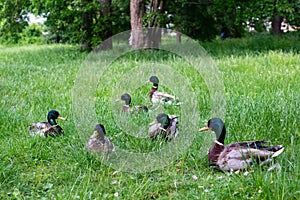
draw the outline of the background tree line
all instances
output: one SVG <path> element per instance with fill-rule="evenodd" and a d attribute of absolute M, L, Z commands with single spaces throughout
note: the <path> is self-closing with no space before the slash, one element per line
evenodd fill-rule
<path fill-rule="evenodd" d="M 281 34 L 281 22 L 285 17 L 290 24 L 300 26 L 300 0 L 265 0 L 261 1 L 251 0 L 126 0 L 122 1 L 114 0 L 68 0 L 64 1 L 50 0 L 2 0 L 0 3 L 0 43 L 18 43 L 24 35 L 28 37 L 41 35 L 41 27 L 28 24 L 28 13 L 42 16 L 47 19 L 42 28 L 44 32 L 47 32 L 47 42 L 72 43 L 76 43 L 81 44 L 83 49 L 89 50 L 111 36 L 120 32 L 145 27 L 157 27 L 164 28 L 168 25 L 173 24 L 171 28 L 187 35 L 197 40 L 210 40 L 214 38 L 222 32 L 228 37 L 240 37 L 244 35 L 247 27 L 251 26 L 257 31 L 265 31 L 271 21 L 271 27 L 270 31 L 274 34 Z M 133 36 L 133 45 L 138 40 L 138 36 Z M 108 46 L 102 48 L 112 48 L 109 44 Z"/>

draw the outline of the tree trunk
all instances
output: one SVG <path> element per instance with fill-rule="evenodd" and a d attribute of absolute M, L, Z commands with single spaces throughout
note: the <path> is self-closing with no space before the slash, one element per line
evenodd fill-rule
<path fill-rule="evenodd" d="M 154 17 L 148 22 L 148 25 L 147 42 L 147 48 L 158 49 L 161 42 L 161 31 L 160 26 L 159 15 L 161 14 L 163 7 L 163 0 L 151 0 L 149 6 L 149 13 L 155 13 L 150 15 Z"/>
<path fill-rule="evenodd" d="M 108 28 L 107 28 L 102 32 L 100 37 L 101 37 L 106 41 L 102 43 L 99 48 L 101 49 L 99 50 L 106 50 L 111 49 L 113 48 L 112 39 L 111 40 L 112 35 L 112 31 L 111 26 L 112 28 L 112 23 L 110 15 L 111 11 L 111 0 L 99 0 L 101 10 L 100 12 L 100 16 L 106 18 L 106 23 L 107 21 L 106 27 L 110 27 Z"/>
<path fill-rule="evenodd" d="M 280 35 L 281 33 L 281 18 L 278 13 L 277 6 L 277 0 L 274 0 L 274 7 L 272 21 L 272 33 L 275 35 Z"/>
<path fill-rule="evenodd" d="M 176 33 L 176 43 L 179 44 L 181 43 L 181 34 L 182 33 L 178 32 L 179 27 L 178 29 L 178 25 L 177 24 L 175 29 Z"/>
<path fill-rule="evenodd" d="M 130 17 L 131 29 L 130 44 L 132 49 L 136 49 L 141 48 L 144 46 L 144 36 L 143 29 L 142 18 L 144 14 L 145 8 L 145 1 L 143 0 L 130 0 Z"/>
<path fill-rule="evenodd" d="M 85 11 L 82 15 L 82 23 L 81 27 L 83 32 L 82 39 L 81 49 L 85 51 L 89 51 L 92 49 L 92 45 L 90 41 L 92 36 L 92 17 L 89 11 L 87 10 L 85 10 Z M 82 8 L 85 9 L 87 6 L 91 1 L 92 0 L 82 0 Z"/>
<path fill-rule="evenodd" d="M 277 16 L 273 16 L 272 23 L 272 33 L 275 35 L 280 35 L 281 33 L 281 19 L 279 15 L 275 15 Z"/>

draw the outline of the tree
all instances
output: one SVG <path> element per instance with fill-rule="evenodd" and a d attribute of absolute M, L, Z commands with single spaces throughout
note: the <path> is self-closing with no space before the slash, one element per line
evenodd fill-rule
<path fill-rule="evenodd" d="M 179 0 L 173 1 L 169 0 L 165 2 L 165 9 L 168 13 L 173 15 L 173 22 L 175 25 L 175 30 L 181 32 L 197 40 L 210 40 L 214 38 L 217 33 L 216 24 L 212 7 L 212 1 L 197 1 Z"/>
<path fill-rule="evenodd" d="M 41 15 L 47 18 L 45 25 L 49 34 L 49 39 L 48 37 L 49 42 L 66 43 L 66 42 L 71 43 L 75 43 L 80 44 L 83 35 L 86 34 L 82 29 L 83 24 L 82 15 L 84 11 L 82 9 L 82 4 L 81 0 L 63 1 L 41 0 L 30 0 L 32 4 L 31 8 L 31 12 L 37 15 Z M 83 0 L 86 2 L 89 0 Z"/>
<path fill-rule="evenodd" d="M 279 14 L 277 6 L 278 6 L 277 1 L 278 3 L 278 0 L 274 0 L 273 8 L 272 21 L 272 28 L 273 34 L 278 35 L 281 33 L 281 24 L 282 20 Z"/>
<path fill-rule="evenodd" d="M 99 38 L 103 38 L 103 40 L 107 40 L 106 42 L 101 44 L 101 46 L 96 49 L 105 50 L 112 49 L 113 45 L 111 38 L 113 31 L 111 27 L 112 27 L 111 10 L 111 0 L 99 0 L 100 6 L 100 15 L 103 20 L 101 21 L 105 21 L 106 28 L 101 31 L 98 32 L 98 36 Z"/>
<path fill-rule="evenodd" d="M 25 0 L 13 0 L 9 1 L 1 1 L 0 4 L 0 34 L 2 42 L 8 42 L 17 43 L 21 37 L 20 35 L 25 27 L 28 26 L 28 16 L 30 5 L 31 5 L 29 1 Z"/>
<path fill-rule="evenodd" d="M 92 1 L 90 0 L 82 0 L 83 13 L 82 14 L 82 24 L 81 28 L 83 32 L 81 46 L 82 50 L 85 50 L 90 51 L 92 48 L 92 44 L 91 40 L 92 36 L 92 26 L 93 20 L 91 12 L 89 5 Z"/>
<path fill-rule="evenodd" d="M 146 25 L 148 29 L 146 40 L 146 48 L 158 49 L 161 42 L 161 26 L 163 26 L 164 28 L 165 23 L 163 23 L 167 20 L 164 20 L 165 16 L 163 12 L 164 12 L 164 1 L 162 0 L 150 0 L 148 3 L 148 8 L 146 14 L 145 12 L 144 20 Z"/>
<path fill-rule="evenodd" d="M 111 14 L 111 0 L 98 0 L 97 2 L 90 0 L 82 0 L 82 29 L 83 33 L 82 38 L 82 50 L 91 50 L 93 46 L 98 50 L 106 50 L 112 48 L 112 42 L 111 40 L 104 42 L 106 43 L 101 43 L 103 41 L 111 37 L 112 35 L 112 20 L 110 16 Z M 100 43 L 101 45 L 97 47 Z"/>
<path fill-rule="evenodd" d="M 245 29 L 247 25 L 253 27 L 254 27 L 257 32 L 265 31 L 264 24 L 270 22 L 272 23 L 272 34 L 281 34 L 281 22 L 284 17 L 288 19 L 292 22 L 296 23 L 300 16 L 299 12 L 296 11 L 300 9 L 300 3 L 295 0 L 266 0 L 262 1 L 240 0 L 235 1 L 231 0 L 214 0 L 214 13 L 219 15 L 216 16 L 219 22 L 226 25 L 229 29 L 229 30 L 233 29 L 236 35 L 237 32 L 239 36 Z M 222 18 L 220 14 L 223 12 L 225 14 L 226 18 Z M 235 12 L 235 15 L 229 14 Z M 231 21 L 235 23 L 227 23 Z"/>
<path fill-rule="evenodd" d="M 273 0 L 272 24 L 272 30 L 273 34 L 277 35 L 281 33 L 282 32 L 281 27 L 281 23 L 283 19 L 284 18 L 290 19 L 288 20 L 292 23 L 293 23 L 297 24 L 299 27 L 300 23 L 300 16 L 299 12 L 300 8 L 300 1 L 294 0 Z"/>
<path fill-rule="evenodd" d="M 131 32 L 131 36 L 130 41 L 131 39 L 131 45 L 132 49 L 136 49 L 141 48 L 144 46 L 144 38 L 143 27 L 143 23 L 142 19 L 144 14 L 145 8 L 145 1 L 143 0 L 130 0 L 130 16 Z"/>
<path fill-rule="evenodd" d="M 0 28 L 1 42 L 13 42 L 17 43 L 20 40 L 22 32 L 28 25 L 28 13 L 33 13 L 37 15 L 41 15 L 47 18 L 45 25 L 47 28 L 49 42 L 70 43 L 82 44 L 83 49 L 89 50 L 96 47 L 103 41 L 109 38 L 113 35 L 132 28 L 132 34 L 131 38 L 133 49 L 145 47 L 148 48 L 157 48 L 160 42 L 161 32 L 156 29 L 165 27 L 167 15 L 173 15 L 173 22 L 175 31 L 181 32 L 197 40 L 211 40 L 222 31 L 227 32 L 228 36 L 237 37 L 242 36 L 248 26 L 254 26 L 256 31 L 264 31 L 264 23 L 268 22 L 272 22 L 272 30 L 274 34 L 280 34 L 281 22 L 284 17 L 290 24 L 300 25 L 300 0 L 266 0 L 262 1 L 242 0 L 133 0 L 127 0 L 123 1 L 113 0 L 72 0 L 64 1 L 42 0 L 5 0 L 0 2 Z M 112 48 L 112 42 L 106 42 L 106 46 L 100 46 L 99 49 L 108 49 Z M 141 31 L 143 28 L 153 28 L 146 32 Z"/>
<path fill-rule="evenodd" d="M 50 34 L 54 36 L 54 41 L 62 42 L 81 43 L 82 50 L 91 50 L 92 48 L 103 49 L 108 49 L 112 48 L 112 43 L 106 42 L 106 46 L 98 46 L 103 41 L 109 38 L 114 34 L 130 29 L 129 5 L 129 1 L 123 2 L 108 0 L 79 0 L 61 1 L 43 0 L 44 3 L 41 3 L 42 0 L 31 0 L 33 3 L 34 12 L 37 14 L 49 13 L 45 16 L 47 17 L 46 25 Z"/>

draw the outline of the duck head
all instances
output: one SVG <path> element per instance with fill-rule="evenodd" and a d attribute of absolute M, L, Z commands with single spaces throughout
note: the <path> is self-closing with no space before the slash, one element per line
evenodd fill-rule
<path fill-rule="evenodd" d="M 150 122 L 150 126 L 154 124 L 156 124 L 160 123 L 162 128 L 167 129 L 169 127 L 171 119 L 170 119 L 168 115 L 164 113 L 161 113 L 157 115 L 155 120 L 151 123 Z"/>
<path fill-rule="evenodd" d="M 54 110 L 50 110 L 47 116 L 47 119 L 50 124 L 50 125 L 54 126 L 52 125 L 57 125 L 56 120 L 56 119 L 67 120 L 66 118 L 61 117 L 61 116 L 58 111 Z"/>
<path fill-rule="evenodd" d="M 91 138 L 95 138 L 99 140 L 103 143 L 105 142 L 105 138 L 104 140 L 106 133 L 104 126 L 101 124 L 96 124 L 95 126 L 93 136 L 92 134 Z"/>
<path fill-rule="evenodd" d="M 224 123 L 220 118 L 212 118 L 208 121 L 207 126 L 206 126 L 200 129 L 199 132 L 201 132 L 205 131 L 210 130 L 214 132 L 215 132 L 217 141 L 223 144 L 225 139 L 226 131 Z"/>
<path fill-rule="evenodd" d="M 131 101 L 131 96 L 127 93 L 125 93 L 121 95 L 121 100 L 125 101 L 126 106 L 127 105 L 130 105 Z"/>
<path fill-rule="evenodd" d="M 153 83 L 153 86 L 158 87 L 159 81 L 158 77 L 156 76 L 152 76 L 148 79 L 150 80 L 148 81 Z"/>

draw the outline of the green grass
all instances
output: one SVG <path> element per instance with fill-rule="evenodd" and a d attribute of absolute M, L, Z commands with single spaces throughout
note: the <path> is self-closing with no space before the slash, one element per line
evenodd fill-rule
<path fill-rule="evenodd" d="M 274 171 L 268 172 L 258 167 L 248 175 L 222 173 L 209 167 L 201 145 L 203 137 L 195 131 L 196 136 L 192 144 L 186 152 L 179 156 L 162 169 L 150 172 L 139 173 L 117 172 L 113 167 L 109 167 L 96 157 L 85 151 L 82 135 L 92 135 L 93 126 L 85 133 L 77 133 L 73 112 L 72 91 L 77 74 L 87 55 L 78 51 L 77 47 L 64 45 L 13 47 L 0 47 L 0 92 L 1 98 L 0 121 L 0 199 L 149 199 L 153 198 L 170 199 L 300 199 L 300 168 L 299 149 L 300 127 L 300 81 L 300 45 L 296 36 L 286 36 L 278 41 L 270 36 L 262 36 L 245 39 L 233 39 L 202 44 L 209 51 L 222 74 L 225 89 L 226 107 L 227 112 L 225 120 L 228 133 L 225 142 L 266 139 L 272 139 L 272 144 L 282 144 L 286 147 L 284 153 L 278 157 L 277 162 L 282 166 L 282 172 Z M 132 52 L 120 58 L 105 72 L 106 76 L 101 77 L 96 89 L 95 109 L 98 121 L 105 125 L 107 134 L 118 147 L 139 152 L 150 152 L 160 148 L 160 142 L 151 142 L 147 138 L 139 139 L 124 134 L 114 118 L 120 104 L 115 104 L 113 100 L 119 98 L 117 90 L 113 90 L 119 78 L 128 70 L 139 64 L 145 64 L 152 62 L 167 65 L 188 76 L 197 99 L 200 112 L 198 128 L 203 127 L 210 116 L 210 99 L 209 92 L 200 74 L 196 73 L 183 59 L 161 51 Z M 65 135 L 55 138 L 31 138 L 28 132 L 29 123 L 45 120 L 47 112 L 51 109 L 56 109 L 64 116 L 69 116 L 69 121 L 59 123 L 65 129 Z M 133 104 L 149 104 L 148 93 L 150 84 L 144 84 L 129 93 L 133 96 Z M 142 117 L 134 116 L 132 120 L 138 124 L 150 123 L 152 115 L 142 114 Z M 185 112 L 177 108 L 164 108 L 169 113 L 180 113 Z M 172 92 L 172 88 L 163 85 L 159 88 Z M 193 175 L 198 176 L 197 180 L 192 179 Z M 175 165 L 182 160 L 182 165 Z"/>

